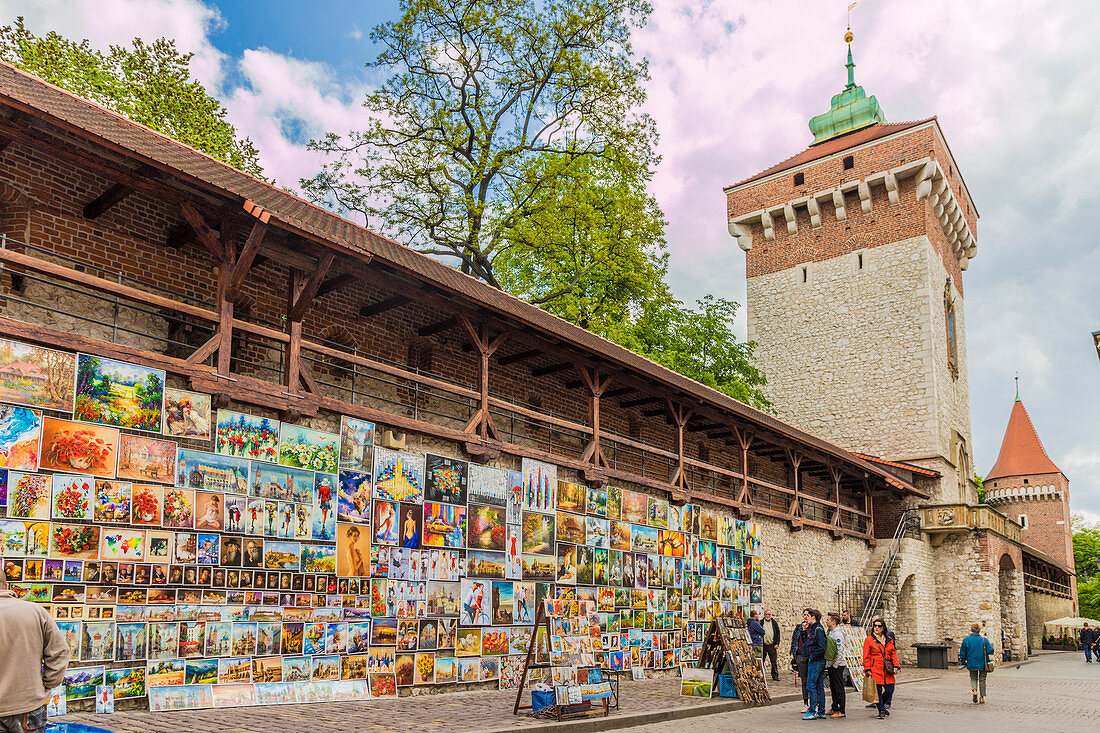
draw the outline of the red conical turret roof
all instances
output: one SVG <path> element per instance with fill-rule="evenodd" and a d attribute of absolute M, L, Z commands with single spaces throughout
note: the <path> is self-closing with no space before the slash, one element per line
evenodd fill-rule
<path fill-rule="evenodd" d="M 1046 452 L 1022 402 L 1018 398 L 1013 406 L 997 460 L 985 480 L 1014 476 L 1061 473 L 1060 469 L 1055 465 Z"/>

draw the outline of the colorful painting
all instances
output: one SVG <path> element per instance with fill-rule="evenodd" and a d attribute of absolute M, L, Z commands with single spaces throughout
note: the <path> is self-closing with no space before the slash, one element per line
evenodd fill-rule
<path fill-rule="evenodd" d="M 104 683 L 105 669 L 103 665 L 99 666 L 91 666 L 71 668 L 65 672 L 63 684 L 66 691 L 66 700 L 90 699 L 94 697 L 96 687 Z"/>
<path fill-rule="evenodd" d="M 415 549 L 420 548 L 422 532 L 422 506 L 417 504 L 401 504 L 398 512 L 399 534 L 399 545 L 404 548 Z"/>
<path fill-rule="evenodd" d="M 470 466 L 468 496 L 469 502 L 494 506 L 505 507 L 511 492 L 507 470 L 474 464 Z"/>
<path fill-rule="evenodd" d="M 338 576 L 370 577 L 371 537 L 366 527 L 361 527 L 354 524 L 337 524 L 336 572 Z"/>
<path fill-rule="evenodd" d="M 119 436 L 119 431 L 112 428 L 89 425 L 48 417 L 43 418 L 40 468 L 68 472 L 85 473 L 104 478 L 114 478 Z"/>
<path fill-rule="evenodd" d="M 340 468 L 368 472 L 372 469 L 371 456 L 371 448 L 374 443 L 375 423 L 342 415 L 340 433 Z"/>
<path fill-rule="evenodd" d="M 42 411 L 10 405 L 0 404 L 0 468 L 30 471 L 38 470 L 38 456 L 42 425 Z"/>
<path fill-rule="evenodd" d="M 91 560 L 97 558 L 99 550 L 101 528 L 93 525 L 79 525 L 59 523 L 55 523 L 51 525 L 49 552 L 50 557 L 76 560 L 80 559 Z"/>
<path fill-rule="evenodd" d="M 648 497 L 647 515 L 648 519 L 647 524 L 653 527 L 668 528 L 669 501 L 665 500 L 657 499 L 653 497 Z"/>
<path fill-rule="evenodd" d="M 7 514 L 9 518 L 38 519 L 49 519 L 51 511 L 52 484 L 50 476 L 23 473 L 12 471 L 8 473 L 8 493 Z"/>
<path fill-rule="evenodd" d="M 312 498 L 312 519 L 310 535 L 313 540 L 331 541 L 335 538 L 336 512 L 333 505 L 336 492 L 337 476 L 328 474 L 316 473 L 315 478 L 314 492 Z"/>
<path fill-rule="evenodd" d="M 340 435 L 316 430 L 282 422 L 280 432 L 279 455 L 279 465 L 308 469 L 325 473 L 336 474 L 339 469 L 339 455 Z"/>
<path fill-rule="evenodd" d="M 218 454 L 270 462 L 277 462 L 279 455 L 279 445 L 280 423 L 271 419 L 225 410 L 218 410 L 215 450 Z"/>
<path fill-rule="evenodd" d="M 522 461 L 523 485 L 523 504 L 526 509 L 543 512 L 554 512 L 556 501 L 556 466 L 531 459 L 525 457 Z"/>
<path fill-rule="evenodd" d="M 681 688 L 680 695 L 686 697 L 697 697 L 709 699 L 712 697 L 712 691 L 714 676 L 714 671 L 710 669 L 695 669 L 686 667 L 681 669 Z"/>
<path fill-rule="evenodd" d="M 0 400 L 33 407 L 69 412 L 73 410 L 73 388 L 76 371 L 76 355 L 0 338 Z"/>
<path fill-rule="evenodd" d="M 77 358 L 76 391 L 74 417 L 75 421 L 160 433 L 162 428 L 164 397 L 165 372 L 107 358 L 81 353 Z"/>
<path fill-rule="evenodd" d="M 164 487 L 154 485 L 138 484 L 132 486 L 132 492 L 131 523 L 139 525 L 160 526 L 162 519 L 163 495 Z"/>
<path fill-rule="evenodd" d="M 182 448 L 178 449 L 176 479 L 177 485 L 188 488 L 242 494 L 249 493 L 250 462 L 245 459 Z"/>
<path fill-rule="evenodd" d="M 375 500 L 373 508 L 372 528 L 374 544 L 396 546 L 398 537 L 397 522 L 397 503 L 388 501 Z"/>
<path fill-rule="evenodd" d="M 368 521 L 371 503 L 371 473 L 354 470 L 341 470 L 338 477 L 338 521 L 364 523 Z"/>
<path fill-rule="evenodd" d="M 468 512 L 468 531 L 467 548 L 501 551 L 506 550 L 506 540 L 507 536 L 505 520 L 505 509 L 497 507 L 470 505 Z"/>
<path fill-rule="evenodd" d="M 467 508 L 432 502 L 426 502 L 423 506 L 423 547 L 434 547 L 461 548 L 465 546 L 467 522 Z"/>
<path fill-rule="evenodd" d="M 558 512 L 556 516 L 556 541 L 582 545 L 586 543 L 586 522 L 584 516 L 565 512 Z"/>
<path fill-rule="evenodd" d="M 300 565 L 302 572 L 313 573 L 326 573 L 331 574 L 336 572 L 336 550 L 333 546 L 321 545 L 302 544 L 301 551 Z"/>
<path fill-rule="evenodd" d="M 602 517 L 606 517 L 608 513 L 608 490 L 604 488 L 587 487 L 587 513 Z"/>
<path fill-rule="evenodd" d="M 52 488 L 52 516 L 56 519 L 62 519 L 91 520 L 93 513 L 93 495 L 94 479 L 88 476 L 59 475 L 53 475 Z"/>
<path fill-rule="evenodd" d="M 195 504 L 196 500 L 196 494 L 194 490 L 176 487 L 165 488 L 163 494 L 163 507 L 162 526 L 171 529 L 194 529 L 196 520 Z M 135 493 L 138 488 L 135 484 Z"/>
<path fill-rule="evenodd" d="M 95 485 L 93 520 L 97 523 L 129 523 L 131 519 L 132 488 L 130 483 L 112 480 L 96 480 Z"/>
<path fill-rule="evenodd" d="M 133 530 L 109 528 L 104 528 L 102 534 L 99 554 L 100 560 L 111 561 L 140 561 L 145 559 L 146 549 L 146 533 L 142 530 Z"/>
<path fill-rule="evenodd" d="M 532 512 L 524 512 L 522 527 L 522 552 L 544 555 L 554 555 L 555 528 L 555 515 Z"/>
<path fill-rule="evenodd" d="M 224 529 L 223 495 L 219 493 L 196 491 L 194 501 L 194 530 L 220 531 Z"/>
<path fill-rule="evenodd" d="M 647 519 L 648 511 L 648 495 L 627 490 L 623 490 L 622 495 L 622 521 L 637 524 L 645 524 Z"/>
<path fill-rule="evenodd" d="M 373 496 L 377 499 L 415 503 L 423 502 L 424 490 L 425 458 L 414 454 L 402 453 L 382 448 L 374 448 Z"/>
<path fill-rule="evenodd" d="M 558 486 L 556 508 L 560 511 L 578 512 L 583 514 L 586 509 L 586 487 L 582 484 L 570 483 L 572 482 L 559 481 Z"/>
<path fill-rule="evenodd" d="M 118 456 L 117 477 L 121 479 L 170 483 L 175 483 L 176 453 L 176 443 L 137 435 L 122 434 L 119 441 Z"/>
<path fill-rule="evenodd" d="M 464 578 L 461 582 L 461 599 L 462 609 L 460 617 L 461 624 L 473 626 L 487 626 L 492 624 L 493 607 L 491 593 L 491 582 L 472 578 Z M 458 644 L 463 649 L 455 651 L 460 655 L 471 650 L 472 642 L 469 637 L 462 637 L 464 633 L 468 634 L 470 630 L 460 630 Z M 476 642 L 477 650 L 472 654 L 480 654 L 480 630 L 476 630 Z"/>
<path fill-rule="evenodd" d="M 162 432 L 167 436 L 208 440 L 211 436 L 212 410 L 210 395 L 170 387 L 166 387 L 163 425 Z"/>
<path fill-rule="evenodd" d="M 467 462 L 446 457 L 429 454 L 426 457 L 426 482 L 424 495 L 425 501 L 440 502 L 459 505 L 467 504 L 468 475 L 471 469 Z"/>
<path fill-rule="evenodd" d="M 613 520 L 617 520 L 621 518 L 622 510 L 622 489 L 617 487 L 607 487 L 607 517 Z"/>
<path fill-rule="evenodd" d="M 299 503 L 308 503 L 312 501 L 316 474 L 311 470 L 283 466 L 256 461 L 252 467 L 252 495 L 266 498 Z"/>

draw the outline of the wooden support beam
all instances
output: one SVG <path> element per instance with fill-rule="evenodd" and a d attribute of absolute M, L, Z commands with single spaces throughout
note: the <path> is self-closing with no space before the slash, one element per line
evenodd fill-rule
<path fill-rule="evenodd" d="M 94 220 L 134 192 L 134 187 L 121 183 L 116 183 L 83 207 L 82 215 L 85 219 Z"/>
<path fill-rule="evenodd" d="M 800 492 L 800 480 L 801 466 L 805 457 L 798 451 L 784 446 L 784 451 L 788 460 L 789 467 L 791 471 L 793 494 L 788 514 L 791 530 L 797 530 L 802 528 L 802 516 Z"/>
<path fill-rule="evenodd" d="M 489 393 L 489 359 L 507 338 L 507 331 L 490 338 L 488 324 L 484 323 L 476 325 L 465 316 L 461 316 L 459 320 L 472 341 L 479 354 L 479 407 L 464 428 L 463 433 L 479 435 L 482 440 L 501 440 L 489 409 L 490 402 Z"/>
<path fill-rule="evenodd" d="M 225 252 L 217 234 L 209 227 L 199 212 L 190 203 L 185 201 L 181 205 L 181 210 L 185 219 L 190 225 L 200 242 L 215 259 L 220 262 L 225 259 Z"/>
<path fill-rule="evenodd" d="M 574 367 L 571 362 L 565 362 L 532 369 L 532 377 L 541 377 L 567 370 Z"/>
<path fill-rule="evenodd" d="M 692 409 L 668 399 L 666 403 L 668 411 L 671 415 L 677 430 L 677 465 L 670 480 L 673 487 L 685 490 L 689 489 L 686 472 L 684 450 L 684 428 L 690 419 L 693 413 Z"/>
<path fill-rule="evenodd" d="M 734 433 L 740 450 L 741 458 L 742 486 L 736 500 L 739 513 L 744 520 L 751 517 L 753 512 L 752 499 L 749 477 L 749 450 L 755 439 L 755 435 L 743 429 L 734 428 Z"/>
<path fill-rule="evenodd" d="M 296 394 L 299 390 L 299 382 L 301 374 L 301 318 L 294 319 L 293 315 L 302 298 L 306 284 L 303 280 L 300 271 L 291 268 L 287 283 L 286 310 L 288 317 L 288 330 L 289 340 L 287 348 L 284 353 L 283 366 L 283 385 L 291 395 Z M 293 418 L 297 414 L 293 409 L 283 415 L 288 418 Z"/>
<path fill-rule="evenodd" d="M 625 400 L 620 402 L 620 407 L 625 408 L 631 408 L 663 402 L 665 398 L 659 397 L 641 397 L 630 400 Z"/>
<path fill-rule="evenodd" d="M 601 374 L 598 369 L 591 369 L 578 362 L 574 366 L 588 390 L 589 395 L 588 416 L 592 432 L 590 440 L 581 457 L 582 462 L 589 462 L 597 468 L 607 468 L 609 464 L 602 450 L 600 420 L 601 397 L 612 380 L 613 376 L 609 374 Z"/>
<path fill-rule="evenodd" d="M 316 297 L 321 297 L 337 290 L 353 282 L 357 279 L 356 275 L 348 272 L 344 272 L 331 277 L 322 282 L 317 292 Z"/>
<path fill-rule="evenodd" d="M 268 224 L 262 221 L 257 221 L 254 225 L 232 268 L 227 289 L 226 296 L 230 301 L 236 301 L 248 273 L 257 257 L 268 229 Z"/>
<path fill-rule="evenodd" d="M 607 391 L 604 395 L 604 398 L 608 399 L 621 396 L 635 392 L 636 388 L 627 386 L 628 387 L 621 387 Z"/>
<path fill-rule="evenodd" d="M 426 337 L 434 335 L 450 329 L 458 325 L 458 318 L 450 318 L 439 322 L 421 327 L 417 331 L 419 336 Z"/>
<path fill-rule="evenodd" d="M 413 301 L 412 297 L 404 295 L 397 295 L 369 305 L 365 305 L 360 308 L 359 313 L 359 318 L 368 318 L 401 306 Z"/>
<path fill-rule="evenodd" d="M 545 352 L 539 349 L 529 349 L 507 356 L 499 357 L 497 360 L 498 365 L 505 366 L 532 358 L 540 355 Z"/>
<path fill-rule="evenodd" d="M 319 287 L 326 276 L 336 257 L 336 253 L 331 251 L 323 255 L 317 266 L 316 270 L 310 275 L 308 280 L 303 284 L 299 293 L 288 316 L 290 322 L 300 322 L 310 307 Z"/>

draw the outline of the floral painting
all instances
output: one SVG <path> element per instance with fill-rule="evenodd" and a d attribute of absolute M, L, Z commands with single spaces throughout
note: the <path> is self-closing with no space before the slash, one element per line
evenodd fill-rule
<path fill-rule="evenodd" d="M 51 476 L 30 474 L 11 471 L 8 476 L 8 493 L 7 516 L 11 518 L 38 519 L 49 519 L 51 503 Z"/>
<path fill-rule="evenodd" d="M 191 529 L 195 527 L 195 513 L 196 491 L 174 487 L 165 489 L 164 494 L 164 500 L 162 526 L 169 529 Z"/>
<path fill-rule="evenodd" d="M 287 423 L 282 423 L 280 437 L 279 463 L 283 465 L 334 474 L 338 471 L 340 436 Z"/>
<path fill-rule="evenodd" d="M 33 471 L 38 469 L 38 456 L 42 422 L 42 411 L 10 405 L 0 405 L 0 468 Z"/>
<path fill-rule="evenodd" d="M 114 478 L 119 432 L 113 428 L 90 425 L 49 417 L 43 418 L 40 467 L 44 469 L 88 474 L 103 478 Z"/>
<path fill-rule="evenodd" d="M 132 524 L 141 525 L 159 526 L 161 522 L 163 495 L 163 487 L 154 485 L 137 484 L 132 486 Z"/>
<path fill-rule="evenodd" d="M 96 523 L 129 523 L 131 519 L 132 488 L 130 483 L 113 480 L 96 480 L 95 485 L 93 519 Z"/>
<path fill-rule="evenodd" d="M 170 483 L 175 483 L 176 443 L 139 435 L 121 434 L 118 453 L 117 478 Z"/>
<path fill-rule="evenodd" d="M 271 419 L 225 410 L 218 410 L 215 452 L 225 455 L 277 463 L 279 455 L 279 439 L 280 423 Z"/>
<path fill-rule="evenodd" d="M 162 427 L 165 372 L 107 358 L 82 353 L 77 356 L 76 395 L 74 419 L 80 422 L 94 423 L 159 433 Z"/>
<path fill-rule="evenodd" d="M 418 503 L 423 501 L 425 457 L 376 447 L 374 457 L 373 496 L 377 499 Z"/>
<path fill-rule="evenodd" d="M 93 560 L 97 558 L 99 549 L 101 528 L 94 525 L 82 525 L 58 523 L 54 523 L 51 528 L 50 537 L 49 554 L 51 558 L 77 559 Z"/>
<path fill-rule="evenodd" d="M 73 387 L 76 370 L 76 355 L 0 338 L 0 400 L 34 407 L 71 412 L 73 405 Z"/>
<path fill-rule="evenodd" d="M 209 440 L 211 436 L 211 395 L 169 387 L 165 389 L 164 419 L 162 432 L 168 436 Z"/>
<path fill-rule="evenodd" d="M 52 487 L 53 498 L 52 505 L 52 516 L 56 519 L 71 519 L 88 520 L 92 519 L 93 509 L 93 495 L 94 479 L 89 476 L 75 476 L 58 474 L 53 476 Z"/>
<path fill-rule="evenodd" d="M 340 468 L 364 471 L 371 471 L 371 448 L 374 442 L 375 427 L 374 423 L 342 415 L 340 434 Z"/>

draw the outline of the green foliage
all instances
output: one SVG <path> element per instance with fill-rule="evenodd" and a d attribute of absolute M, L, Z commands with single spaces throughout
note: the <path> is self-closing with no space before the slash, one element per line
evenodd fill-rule
<path fill-rule="evenodd" d="M 1083 524 L 1083 526 L 1075 526 L 1072 536 L 1075 569 L 1079 579 L 1087 579 L 1097 575 L 1099 571 L 1095 562 L 1100 556 L 1100 528 L 1093 525 Z"/>
<path fill-rule="evenodd" d="M 1079 581 L 1078 586 L 1079 614 L 1083 617 L 1095 619 L 1100 617 L 1100 577 L 1096 577 L 1084 582 Z"/>
<path fill-rule="evenodd" d="M 973 473 L 973 479 L 977 487 L 977 497 L 979 504 L 985 503 L 986 491 L 984 485 L 984 479 L 975 472 Z"/>
<path fill-rule="evenodd" d="M 163 38 L 147 43 L 137 37 L 129 48 L 111 45 L 107 54 L 92 48 L 87 39 L 77 43 L 51 31 L 40 38 L 25 28 L 23 18 L 19 16 L 14 24 L 0 28 L 0 57 L 19 68 L 232 165 L 245 172 L 257 176 L 262 174 L 257 151 L 250 139 L 238 138 L 235 128 L 226 121 L 226 110 L 217 100 L 208 95 L 204 87 L 190 76 L 190 64 L 193 54 L 179 52 L 172 41 Z"/>

